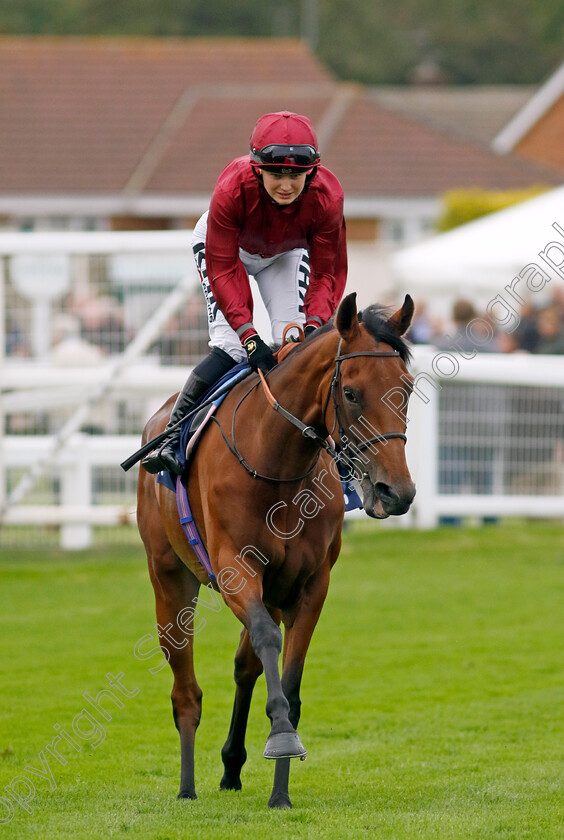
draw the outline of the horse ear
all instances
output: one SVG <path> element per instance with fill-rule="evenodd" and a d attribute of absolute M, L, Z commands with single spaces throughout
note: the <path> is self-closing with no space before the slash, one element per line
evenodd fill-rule
<path fill-rule="evenodd" d="M 402 307 L 394 313 L 389 320 L 389 324 L 396 333 L 401 337 L 408 330 L 412 320 L 414 312 L 414 302 L 408 293 L 405 297 Z"/>
<path fill-rule="evenodd" d="M 356 303 L 356 293 L 352 292 L 344 298 L 339 306 L 336 314 L 335 323 L 337 329 L 342 337 L 346 340 L 350 340 L 356 336 L 360 331 Z"/>

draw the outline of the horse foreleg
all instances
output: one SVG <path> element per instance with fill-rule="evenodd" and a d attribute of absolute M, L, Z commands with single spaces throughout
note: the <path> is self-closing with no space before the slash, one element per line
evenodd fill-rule
<path fill-rule="evenodd" d="M 241 633 L 240 643 L 235 658 L 234 678 L 236 685 L 236 690 L 232 716 L 228 737 L 221 751 L 225 771 L 220 784 L 220 789 L 241 790 L 240 772 L 247 758 L 245 746 L 245 738 L 249 712 L 254 688 L 257 679 L 263 671 L 262 663 L 255 653 L 251 644 L 249 634 L 246 628 Z M 280 610 L 269 610 L 273 619 L 279 626 L 281 619 Z"/>
<path fill-rule="evenodd" d="M 282 647 L 282 632 L 267 610 L 262 600 L 262 585 L 259 577 L 247 580 L 238 593 L 230 594 L 223 592 L 226 603 L 247 629 L 253 650 L 262 664 L 267 684 L 267 695 L 266 712 L 271 722 L 271 729 L 264 752 L 264 758 L 295 757 L 305 755 L 305 750 L 289 718 L 290 707 L 282 689 L 279 670 L 279 659 Z"/>
<path fill-rule="evenodd" d="M 262 602 L 255 601 L 247 613 L 250 620 L 249 633 L 252 646 L 262 663 L 267 686 L 267 695 L 266 712 L 271 722 L 271 728 L 264 752 L 264 757 L 270 759 L 304 757 L 306 752 L 289 717 L 290 707 L 282 687 L 279 670 L 279 659 L 282 647 L 282 634 L 280 629 L 268 613 Z"/>
<path fill-rule="evenodd" d="M 326 566 L 309 584 L 292 621 L 286 627 L 284 645 L 282 687 L 289 704 L 289 718 L 293 726 L 297 729 L 301 711 L 300 687 L 307 651 L 328 590 L 330 565 Z M 277 758 L 272 792 L 268 803 L 271 808 L 292 808 L 289 794 L 289 782 L 290 762 L 289 758 Z"/>
<path fill-rule="evenodd" d="M 252 648 L 248 631 L 245 627 L 242 632 L 239 646 L 235 656 L 234 678 L 236 685 L 235 697 L 230 727 L 227 739 L 221 751 L 222 759 L 225 769 L 220 784 L 220 789 L 241 790 L 240 773 L 247 757 L 244 741 L 253 690 L 258 677 L 262 672 L 262 664 Z"/>
<path fill-rule="evenodd" d="M 173 671 L 174 681 L 171 695 L 174 721 L 180 737 L 181 751 L 181 778 L 178 798 L 196 799 L 194 776 L 194 747 L 196 730 L 200 721 L 202 692 L 196 680 L 193 664 L 193 609 L 200 585 L 198 580 L 169 547 L 168 552 L 149 557 L 149 569 L 155 592 L 160 644 Z"/>

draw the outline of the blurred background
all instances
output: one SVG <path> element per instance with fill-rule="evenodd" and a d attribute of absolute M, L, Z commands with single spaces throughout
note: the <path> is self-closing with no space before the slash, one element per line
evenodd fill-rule
<path fill-rule="evenodd" d="M 559 357 L 564 353 L 564 9 L 558 0 L 506 2 L 348 0 L 346 10 L 335 0 L 281 0 L 275 4 L 220 0 L 4 0 L 0 5 L 0 209 L 1 413 L 0 486 L 3 544 L 49 541 L 68 547 L 87 547 L 94 540 L 132 539 L 136 470 L 124 475 L 118 463 L 138 446 L 142 427 L 154 409 L 184 382 L 188 369 L 207 352 L 206 312 L 190 249 L 190 229 L 207 207 L 218 173 L 232 158 L 247 153 L 250 130 L 261 113 L 286 109 L 308 114 L 317 130 L 323 163 L 337 175 L 344 187 L 350 267 L 347 291 L 357 291 L 360 304 L 399 304 L 407 291 L 416 299 L 417 313 L 411 334 L 420 386 L 411 401 L 409 460 L 419 490 L 413 512 L 401 520 L 406 528 L 490 521 L 510 516 L 562 517 L 564 510 L 564 375 Z"/>

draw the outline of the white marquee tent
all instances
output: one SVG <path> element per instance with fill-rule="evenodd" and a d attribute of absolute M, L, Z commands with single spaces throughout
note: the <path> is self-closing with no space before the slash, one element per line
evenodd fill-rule
<path fill-rule="evenodd" d="M 454 298 L 467 297 L 480 306 L 485 305 L 529 265 L 535 263 L 553 279 L 558 278 L 564 284 L 564 185 L 504 210 L 499 211 L 399 251 L 391 259 L 398 293 L 409 292 L 416 299 L 429 301 L 435 311 L 446 312 Z M 543 252 L 556 265 L 562 263 L 561 269 L 551 268 L 539 254 Z M 559 244 L 561 251 L 556 247 L 546 250 L 551 241 Z M 546 286 L 545 295 L 550 291 L 552 284 Z"/>

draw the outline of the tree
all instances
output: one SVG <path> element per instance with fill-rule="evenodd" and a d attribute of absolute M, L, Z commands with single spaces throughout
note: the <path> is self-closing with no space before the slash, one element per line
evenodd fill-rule
<path fill-rule="evenodd" d="M 564 37 L 564 5 L 561 0 L 387 0 L 347 0 L 346 8 L 341 0 L 279 0 L 275 3 L 257 3 L 250 0 L 2 0 L 0 7 L 0 30 L 5 34 L 54 34 L 175 36 L 300 37 L 305 26 L 307 10 L 312 11 L 318 29 L 316 50 L 320 58 L 339 78 L 371 84 L 400 84 L 409 82 L 420 62 L 431 60 L 441 68 L 447 81 L 460 84 L 513 83 L 538 83 L 562 61 Z"/>

